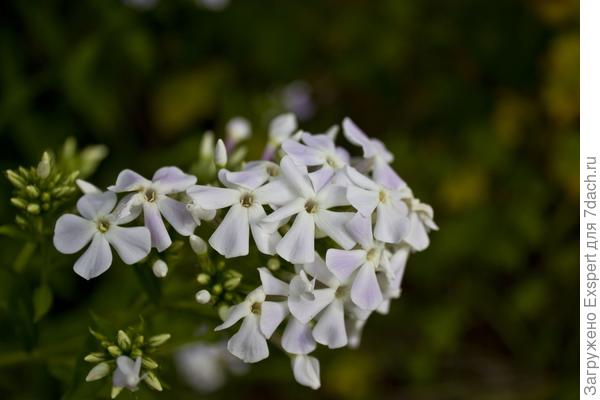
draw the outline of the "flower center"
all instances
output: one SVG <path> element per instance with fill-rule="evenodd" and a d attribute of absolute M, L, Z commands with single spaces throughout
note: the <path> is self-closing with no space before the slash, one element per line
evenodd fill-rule
<path fill-rule="evenodd" d="M 326 158 L 326 163 L 333 168 L 338 168 L 339 165 L 337 161 L 333 156 L 329 155 Z"/>
<path fill-rule="evenodd" d="M 337 288 L 335 293 L 335 297 L 339 299 L 342 299 L 346 297 L 349 291 L 347 287 L 345 286 L 341 286 Z"/>
<path fill-rule="evenodd" d="M 314 200 L 310 199 L 312 200 L 308 200 L 305 204 L 305 209 L 308 213 L 313 214 L 317 212 L 318 210 L 318 203 Z"/>
<path fill-rule="evenodd" d="M 379 195 L 379 200 L 382 204 L 383 203 L 387 202 L 388 196 L 387 192 L 383 190 L 380 190 Z"/>
<path fill-rule="evenodd" d="M 240 201 L 241 205 L 244 207 L 248 208 L 252 205 L 254 200 L 252 195 L 249 193 L 245 193 L 245 194 L 241 196 Z"/>
<path fill-rule="evenodd" d="M 144 199 L 148 202 L 154 202 L 156 199 L 157 195 L 155 190 L 151 188 L 146 188 L 143 193 Z"/>
<path fill-rule="evenodd" d="M 263 303 L 258 302 L 251 304 L 251 312 L 254 314 L 259 315 L 261 314 L 262 304 Z"/>
<path fill-rule="evenodd" d="M 274 165 L 268 165 L 266 169 L 267 173 L 272 177 L 275 177 L 279 175 L 279 170 L 278 166 Z"/>
<path fill-rule="evenodd" d="M 109 230 L 110 226 L 110 224 L 108 221 L 104 220 L 98 220 L 97 223 L 97 228 L 101 233 L 105 233 Z"/>

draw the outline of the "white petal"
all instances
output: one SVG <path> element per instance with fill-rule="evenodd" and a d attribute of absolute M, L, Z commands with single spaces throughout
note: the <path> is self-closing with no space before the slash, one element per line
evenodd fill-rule
<path fill-rule="evenodd" d="M 302 323 L 294 317 L 290 317 L 281 339 L 282 346 L 285 351 L 292 354 L 308 354 L 315 350 L 316 346 L 316 343 L 314 339 L 310 328 L 308 324 Z"/>
<path fill-rule="evenodd" d="M 335 151 L 334 139 L 330 136 L 326 134 L 317 134 L 315 135 L 305 132 L 301 139 L 306 145 L 319 150 L 323 152 L 331 152 Z"/>
<path fill-rule="evenodd" d="M 194 186 L 187 190 L 188 195 L 194 202 L 194 203 L 203 208 L 208 210 L 228 207 L 238 202 L 240 198 L 240 193 L 238 190 L 227 188 L 223 188 L 207 186 Z"/>
<path fill-rule="evenodd" d="M 326 164 L 316 171 L 309 173 L 309 177 L 315 190 L 316 191 L 320 191 L 325 185 L 331 181 L 335 173 L 334 169 Z"/>
<path fill-rule="evenodd" d="M 320 388 L 321 385 L 320 380 L 320 367 L 319 362 L 316 358 L 311 356 L 300 355 L 292 358 L 292 366 L 294 377 L 299 384 L 309 387 L 315 390 Z"/>
<path fill-rule="evenodd" d="M 249 250 L 249 226 L 248 213 L 247 209 L 240 204 L 234 204 L 229 210 L 226 216 L 209 240 L 210 245 L 221 254 L 228 258 L 236 257 L 240 256 L 247 255 Z"/>
<path fill-rule="evenodd" d="M 326 288 L 322 289 L 317 289 L 313 291 L 314 300 L 307 300 L 299 296 L 290 296 L 288 299 L 288 306 L 292 315 L 302 323 L 307 323 L 311 320 L 334 300 L 336 290 L 331 288 Z"/>
<path fill-rule="evenodd" d="M 363 217 L 360 213 L 356 213 L 354 216 L 346 226 L 347 230 L 348 230 L 350 235 L 356 242 L 360 244 L 363 249 L 369 249 L 373 247 L 373 237 L 371 217 Z"/>
<path fill-rule="evenodd" d="M 89 242 L 96 231 L 96 226 L 94 222 L 72 214 L 65 214 L 58 219 L 56 223 L 53 240 L 54 245 L 58 251 L 64 254 L 72 254 L 77 252 L 83 248 Z"/>
<path fill-rule="evenodd" d="M 263 289 L 266 295 L 270 295 L 287 296 L 289 292 L 289 285 L 285 282 L 273 276 L 271 272 L 266 268 L 262 267 L 258 269 Z"/>
<path fill-rule="evenodd" d="M 351 220 L 354 215 L 353 213 L 345 212 L 335 212 L 327 210 L 319 210 L 315 215 L 314 219 L 317 226 L 344 249 L 351 249 L 356 243 L 349 234 L 348 230 L 346 228 L 346 224 Z"/>
<path fill-rule="evenodd" d="M 84 195 L 77 201 L 77 208 L 79 212 L 84 218 L 92 220 L 99 217 L 108 215 L 113 209 L 115 207 L 117 200 L 115 193 L 109 192 L 104 192 L 102 193 L 92 193 Z"/>
<path fill-rule="evenodd" d="M 257 169 L 248 170 L 233 172 L 226 170 L 219 170 L 219 178 L 224 185 L 229 186 L 233 184 L 246 189 L 252 190 L 257 188 L 264 184 L 268 180 L 268 175 Z"/>
<path fill-rule="evenodd" d="M 279 208 L 270 214 L 265 217 L 261 222 L 268 223 L 278 222 L 284 219 L 304 211 L 306 200 L 299 198 Z"/>
<path fill-rule="evenodd" d="M 282 149 L 295 160 L 295 161 L 307 166 L 313 166 L 322 165 L 325 161 L 325 159 L 320 151 L 297 142 L 292 140 L 286 140 L 282 145 Z"/>
<path fill-rule="evenodd" d="M 281 238 L 281 235 L 277 231 L 276 225 L 268 228 L 258 223 L 263 220 L 266 214 L 261 205 L 254 204 L 248 208 L 248 213 L 251 232 L 257 247 L 262 254 L 274 255 L 276 252 L 276 247 Z"/>
<path fill-rule="evenodd" d="M 301 168 L 294 162 L 290 156 L 285 156 L 281 161 L 280 168 L 281 166 L 281 171 L 287 182 L 301 197 L 310 198 L 315 195 L 312 185 L 308 177 L 308 174 L 305 167 Z"/>
<path fill-rule="evenodd" d="M 397 174 L 391 167 L 390 165 L 380 158 L 376 158 L 373 167 L 373 177 L 376 182 L 388 188 L 393 189 L 398 189 L 406 186 L 406 184 Z"/>
<path fill-rule="evenodd" d="M 109 244 L 101 233 L 96 232 L 89 247 L 77 261 L 74 266 L 74 271 L 83 278 L 88 280 L 98 276 L 107 270 L 110 266 L 112 262 L 112 255 Z"/>
<path fill-rule="evenodd" d="M 266 301 L 262 303 L 260 318 L 260 330 L 267 339 L 271 337 L 274 332 L 288 314 L 289 312 L 286 301 L 280 302 Z"/>
<path fill-rule="evenodd" d="M 371 191 L 379 191 L 379 185 L 358 171 L 354 168 L 347 165 L 344 169 L 345 173 L 351 181 L 357 186 L 363 189 Z"/>
<path fill-rule="evenodd" d="M 410 227 L 408 235 L 403 240 L 410 245 L 414 250 L 419 251 L 425 250 L 429 245 L 430 241 L 429 240 L 428 234 L 423 224 L 416 213 L 410 213 Z"/>
<path fill-rule="evenodd" d="M 167 194 L 175 193 L 184 191 L 196 183 L 197 179 L 195 176 L 187 174 L 180 170 L 179 168 L 170 166 L 172 167 L 164 167 L 157 170 L 152 179 L 154 185 L 159 189 L 160 193 Z"/>
<path fill-rule="evenodd" d="M 366 323 L 366 319 L 348 318 L 346 322 L 346 326 L 348 334 L 348 345 L 350 348 L 355 349 L 359 347 L 361 339 L 363 329 Z"/>
<path fill-rule="evenodd" d="M 76 183 L 79 188 L 84 194 L 97 193 L 101 193 L 102 191 L 97 187 L 89 182 L 86 181 L 81 179 L 76 179 Z"/>
<path fill-rule="evenodd" d="M 227 314 L 227 317 L 223 323 L 215 328 L 215 331 L 219 331 L 231 327 L 241 319 L 245 317 L 251 313 L 251 308 L 252 304 L 247 300 L 230 307 Z"/>
<path fill-rule="evenodd" d="M 383 242 L 390 243 L 397 243 L 399 242 L 408 235 L 410 228 L 410 221 L 407 215 L 407 211 L 406 207 L 402 201 L 390 202 L 380 203 L 377 209 L 377 215 L 374 233 L 375 238 Z"/>
<path fill-rule="evenodd" d="M 266 204 L 280 206 L 290 203 L 297 198 L 297 195 L 286 182 L 284 179 L 276 179 L 256 189 L 253 193 L 255 202 L 259 204 Z"/>
<path fill-rule="evenodd" d="M 337 288 L 340 283 L 339 279 L 332 274 L 327 267 L 325 262 L 319 254 L 315 252 L 315 257 L 314 262 L 302 265 L 302 267 L 306 273 L 315 278 L 322 283 L 326 285 L 331 288 Z"/>
<path fill-rule="evenodd" d="M 357 275 L 355 278 L 351 291 L 351 297 L 353 302 L 360 307 L 366 310 L 375 310 L 380 305 L 383 300 L 383 298 L 379 284 L 376 276 L 374 266 L 370 263 L 365 263 L 359 270 Z"/>
<path fill-rule="evenodd" d="M 375 191 L 366 190 L 358 187 L 349 186 L 347 190 L 347 196 L 348 200 L 353 207 L 365 217 L 370 217 L 373 212 L 379 203 L 379 193 Z"/>
<path fill-rule="evenodd" d="M 122 227 L 114 225 L 106 232 L 105 236 L 108 241 L 115 249 L 125 264 L 133 264 L 141 260 L 149 254 L 151 247 L 151 241 L 150 234 L 147 228 L 143 227 Z"/>
<path fill-rule="evenodd" d="M 348 205 L 350 204 L 347 197 L 347 190 L 345 186 L 336 185 L 330 184 L 332 185 L 327 185 L 317 194 L 316 198 L 320 208 L 328 209 L 329 208 Z"/>
<path fill-rule="evenodd" d="M 371 144 L 371 140 L 369 138 L 350 118 L 346 117 L 342 122 L 345 137 L 352 143 L 358 146 L 362 146 L 364 157 L 369 158 L 374 156 L 374 150 Z"/>
<path fill-rule="evenodd" d="M 334 249 L 329 249 L 326 254 L 326 263 L 328 267 L 341 281 L 345 281 L 352 273 L 366 261 L 367 252 L 363 250 L 349 250 L 349 251 Z"/>
<path fill-rule="evenodd" d="M 270 139 L 276 143 L 280 143 L 284 140 L 291 136 L 297 128 L 297 121 L 296 116 L 292 113 L 285 113 L 287 114 L 282 114 L 276 117 L 270 122 L 269 129 L 269 135 Z"/>
<path fill-rule="evenodd" d="M 313 336 L 318 343 L 325 345 L 332 349 L 343 347 L 347 344 L 347 337 L 344 319 L 344 307 L 343 302 L 339 300 L 334 300 L 323 312 L 313 330 Z"/>
<path fill-rule="evenodd" d="M 149 230 L 151 237 L 152 247 L 155 247 L 160 253 L 170 246 L 172 242 L 164 224 L 160 213 L 156 204 L 145 202 L 143 206 L 145 227 Z"/>
<path fill-rule="evenodd" d="M 141 214 L 142 210 L 142 204 L 144 203 L 143 196 L 138 192 L 134 192 L 126 195 L 119 201 L 117 205 L 111 213 L 112 218 L 114 219 L 114 223 L 118 225 L 126 224 L 134 220 Z"/>
<path fill-rule="evenodd" d="M 267 342 L 265 338 L 259 330 L 259 321 L 257 316 L 251 313 L 244 318 L 241 328 L 228 342 L 228 350 L 235 356 L 247 363 L 254 363 L 262 360 L 268 357 L 269 353 Z"/>
<path fill-rule="evenodd" d="M 159 210 L 163 216 L 178 233 L 184 236 L 188 236 L 192 234 L 196 228 L 196 224 L 192 216 L 184 203 L 178 201 L 166 196 L 161 196 L 157 202 Z"/>
<path fill-rule="evenodd" d="M 276 249 L 279 255 L 286 260 L 292 263 L 303 263 L 312 262 L 314 258 L 315 223 L 312 216 L 305 211 L 301 211 L 297 215 L 291 228 L 279 242 Z"/>
<path fill-rule="evenodd" d="M 108 187 L 108 190 L 115 192 L 120 192 L 135 191 L 149 185 L 150 181 L 140 175 L 132 170 L 127 169 L 118 174 L 117 180 L 115 185 Z"/>

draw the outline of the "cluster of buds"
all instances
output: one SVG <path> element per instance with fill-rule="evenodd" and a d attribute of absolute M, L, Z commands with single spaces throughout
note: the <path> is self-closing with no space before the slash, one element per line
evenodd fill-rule
<path fill-rule="evenodd" d="M 86 378 L 88 382 L 99 380 L 112 373 L 112 385 L 111 398 L 115 398 L 125 388 L 134 391 L 138 390 L 139 385 L 142 381 L 150 388 L 157 391 L 163 391 L 163 386 L 155 373 L 159 365 L 151 356 L 158 348 L 170 339 L 170 334 L 162 334 L 153 336 L 147 339 L 134 328 L 129 328 L 125 330 L 119 330 L 114 340 L 111 340 L 106 336 L 90 328 L 90 332 L 101 344 L 103 350 L 89 354 L 83 359 L 87 362 L 96 364 L 89 372 Z"/>
<path fill-rule="evenodd" d="M 203 304 L 210 304 L 226 310 L 229 305 L 237 303 L 244 297 L 239 289 L 242 282 L 243 276 L 238 270 L 226 268 L 225 262 L 219 262 L 214 265 L 209 262 L 201 264 L 204 272 L 199 273 L 196 278 L 197 283 L 202 287 L 196 294 L 196 302 Z"/>

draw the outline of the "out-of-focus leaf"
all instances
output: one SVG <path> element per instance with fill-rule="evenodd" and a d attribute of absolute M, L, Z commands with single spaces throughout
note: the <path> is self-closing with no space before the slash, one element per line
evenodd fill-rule
<path fill-rule="evenodd" d="M 27 265 L 36 248 L 36 244 L 32 242 L 27 242 L 22 248 L 13 263 L 13 267 L 16 272 L 22 272 Z"/>
<path fill-rule="evenodd" d="M 52 305 L 53 301 L 53 293 L 51 288 L 46 284 L 41 284 L 33 293 L 34 320 L 34 323 L 38 321 L 44 316 L 45 316 L 50 309 Z"/>

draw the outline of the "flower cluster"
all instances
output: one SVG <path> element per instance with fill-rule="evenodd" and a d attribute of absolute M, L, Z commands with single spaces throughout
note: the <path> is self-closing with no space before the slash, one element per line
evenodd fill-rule
<path fill-rule="evenodd" d="M 235 270 L 216 270 L 198 275 L 198 283 L 212 285 L 212 293 L 202 289 L 195 296 L 199 303 L 219 304 L 223 322 L 215 330 L 220 331 L 241 323 L 239 330 L 228 341 L 227 348 L 231 354 L 248 363 L 258 362 L 269 356 L 268 340 L 273 341 L 291 357 L 294 376 L 299 383 L 317 389 L 320 385 L 319 361 L 312 355 L 318 343 L 331 349 L 359 345 L 362 328 L 372 312 L 386 313 L 391 299 L 400 297 L 400 287 L 407 258 L 411 252 L 424 250 L 429 244 L 428 231 L 437 229 L 431 207 L 419 201 L 390 165 L 394 158 L 381 141 L 367 136 L 347 117 L 342 124 L 343 135 L 356 154 L 336 145 L 339 128 L 335 126 L 320 135 L 299 130 L 293 113 L 274 118 L 269 127 L 269 140 L 261 160 L 242 163 L 240 142 L 251 135 L 246 120 L 236 120 L 229 125 L 225 142 L 218 140 L 212 153 L 213 135 L 207 135 L 200 153 L 200 162 L 188 174 L 175 167 L 160 168 L 149 180 L 131 170 L 122 171 L 105 193 L 87 183 L 79 183 L 86 194 L 76 203 L 79 215 L 65 214 L 56 223 L 54 242 L 60 252 L 71 254 L 91 243 L 75 264 L 74 270 L 85 279 L 96 277 L 108 269 L 112 262 L 111 245 L 125 264 L 133 264 L 143 260 L 154 249 L 159 253 L 171 247 L 173 231 L 189 238 L 190 245 L 202 263 L 216 257 L 223 266 L 229 259 L 251 255 L 266 258 L 254 286 L 240 285 L 242 278 L 249 284 L 252 268 L 243 271 L 238 261 Z M 164 277 L 168 268 L 161 262 L 154 262 L 155 276 Z M 206 165 L 209 158 L 214 172 L 212 178 Z M 223 283 L 230 291 L 228 297 L 223 297 Z"/>

